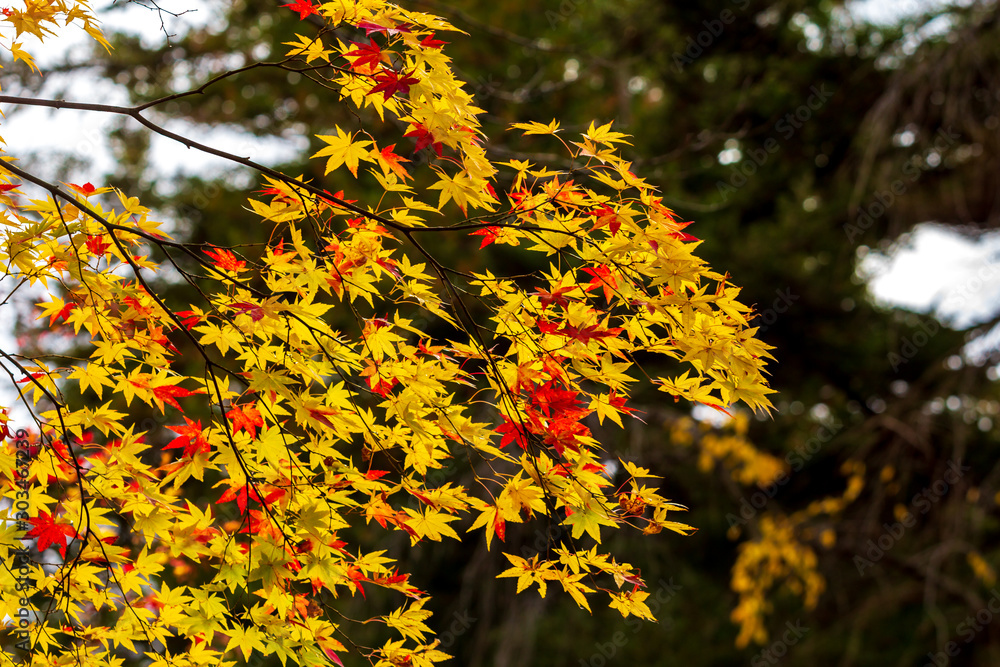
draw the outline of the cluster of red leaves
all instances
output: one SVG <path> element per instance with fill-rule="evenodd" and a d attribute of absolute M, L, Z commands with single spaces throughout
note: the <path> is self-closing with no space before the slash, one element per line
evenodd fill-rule
<path fill-rule="evenodd" d="M 566 448 L 579 452 L 579 438 L 590 436 L 590 429 L 579 422 L 592 411 L 583 406 L 577 391 L 565 388 L 558 379 L 550 379 L 542 383 L 522 382 L 520 386 L 524 405 L 525 420 L 516 421 L 504 416 L 502 424 L 496 428 L 501 435 L 501 447 L 514 442 L 522 449 L 527 449 L 529 437 L 534 436 L 545 445 L 552 448 L 561 456 Z"/>

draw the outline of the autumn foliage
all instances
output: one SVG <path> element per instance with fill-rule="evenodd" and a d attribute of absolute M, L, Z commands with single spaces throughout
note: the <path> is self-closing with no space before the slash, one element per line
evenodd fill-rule
<path fill-rule="evenodd" d="M 435 643 L 424 587 L 371 544 L 354 541 L 361 526 L 405 534 L 412 545 L 481 532 L 489 547 L 502 549 L 509 524 L 551 520 L 566 527 L 563 539 L 535 558 L 507 553 L 510 568 L 495 574 L 545 595 L 550 586 L 588 610 L 596 603 L 651 620 L 642 573 L 600 546 L 609 530 L 689 533 L 652 474 L 635 462 L 621 461 L 625 481 L 609 479 L 609 460 L 591 426 L 639 416 L 628 402 L 637 381 L 655 384 L 667 400 L 769 410 L 764 370 L 769 348 L 755 338 L 737 287 L 694 255 L 699 241 L 616 152 L 629 138 L 598 122 L 576 137 L 561 134 L 558 122 L 516 124 L 513 129 L 565 152 L 577 167 L 568 174 L 516 159 L 498 163 L 488 157 L 473 98 L 452 71 L 441 36 L 455 30 L 441 18 L 376 1 L 297 2 L 286 6 L 304 21 L 278 66 L 300 70 L 338 91 L 359 112 L 359 126 L 321 128 L 323 171 L 378 186 L 378 201 L 351 201 L 350 193 L 260 167 L 262 185 L 247 204 L 274 231 L 266 248 L 198 246 L 175 240 L 138 200 L 113 188 L 50 183 L 7 156 L 0 177 L 0 254 L 8 285 L 42 286 L 50 296 L 36 307 L 49 329 L 70 331 L 87 356 L 55 362 L 3 353 L 21 372 L 16 386 L 39 419 L 30 469 L 30 518 L 18 533 L 11 508 L 1 543 L 8 563 L 24 537 L 32 541 L 32 601 L 44 614 L 31 628 L 32 664 L 119 665 L 121 652 L 143 654 L 154 665 L 220 664 L 262 653 L 295 664 L 343 664 L 351 654 L 377 665 L 429 665 L 449 657 Z M 22 37 L 49 38 L 71 20 L 102 40 L 86 3 L 31 2 L 5 15 L 0 32 L 6 52 L 31 64 Z M 461 271 L 436 259 L 435 244 L 446 235 L 473 255 L 509 245 L 542 268 L 527 275 Z M 392 590 L 396 606 L 353 620 L 339 615 L 336 600 L 377 588 Z M 170 303 L 151 285 L 165 267 L 149 257 L 155 246 L 171 271 L 201 292 L 197 303 Z M 463 450 L 477 466 L 476 486 L 429 483 L 430 475 Z M 129 414 L 140 403 L 165 415 L 173 439 L 154 449 Z M 11 571 L 0 570 L 0 614 L 14 616 L 22 594 Z M 385 643 L 361 647 L 350 640 L 355 623 L 384 623 Z M 12 448 L 0 456 L 0 473 L 12 491 L 19 476 Z M 396 144 L 379 143 L 368 130 L 377 123 L 396 130 Z M 638 366 L 638 354 L 674 372 L 651 378 Z M 199 373 L 180 372 L 181 348 L 198 358 Z"/>

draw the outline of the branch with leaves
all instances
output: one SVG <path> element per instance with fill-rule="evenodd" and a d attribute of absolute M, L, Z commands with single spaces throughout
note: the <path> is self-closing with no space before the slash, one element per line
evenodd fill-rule
<path fill-rule="evenodd" d="M 597 596 L 622 613 L 652 619 L 641 573 L 600 546 L 610 529 L 687 533 L 693 528 L 668 517 L 685 508 L 663 497 L 650 471 L 624 460 L 625 479 L 613 483 L 608 456 L 589 425 L 634 416 L 628 402 L 636 372 L 671 397 L 727 409 L 734 402 L 769 411 L 764 370 L 769 348 L 755 338 L 737 287 L 694 254 L 698 241 L 616 152 L 628 137 L 596 122 L 574 140 L 563 140 L 558 122 L 514 125 L 565 153 L 575 166 L 569 174 L 515 159 L 496 164 L 487 157 L 473 100 L 455 76 L 438 34 L 453 29 L 444 19 L 381 2 L 314 4 L 301 0 L 288 6 L 301 17 L 359 38 L 347 45 L 326 29 L 291 43 L 285 61 L 308 67 L 357 111 L 360 129 L 321 133 L 325 175 L 378 186 L 379 200 L 367 203 L 169 132 L 132 108 L 2 96 L 0 102 L 125 114 L 170 139 L 258 170 L 265 186 L 248 205 L 274 232 L 263 248 L 208 247 L 177 241 L 140 201 L 112 188 L 54 184 L 0 155 L 0 256 L 8 284 L 45 290 L 39 311 L 51 331 L 66 331 L 89 355 L 58 363 L 5 352 L 23 374 L 25 405 L 39 421 L 30 468 L 32 517 L 27 535 L 7 531 L 0 545 L 9 559 L 24 539 L 32 540 L 33 599 L 43 611 L 30 632 L 35 664 L 119 664 L 118 651 L 143 654 L 156 665 L 219 662 L 225 655 L 271 655 L 300 664 L 327 664 L 353 652 L 375 665 L 428 665 L 446 658 L 428 627 L 427 592 L 364 536 L 373 530 L 404 535 L 412 546 L 482 529 L 488 547 L 506 540 L 507 525 L 543 520 L 565 525 L 567 537 L 533 559 L 507 554 L 518 590 L 554 583 L 586 610 Z M 16 40 L 25 32 L 44 39 L 73 19 L 97 26 L 86 3 L 27 4 L 0 23 L 7 51 L 31 64 Z M 505 245 L 540 269 L 512 276 L 446 266 L 421 240 L 427 233 L 446 235 L 483 257 Z M 419 179 L 405 167 L 406 159 L 366 130 L 377 124 L 396 129 L 432 156 Z M 394 607 L 349 620 L 336 601 L 378 587 L 393 593 Z M 176 436 L 157 450 L 129 418 L 139 403 L 163 416 Z M 477 463 L 474 486 L 427 481 L 463 449 Z M 200 302 L 177 304 L 158 291 L 168 265 L 195 289 Z M 381 646 L 362 647 L 350 639 L 359 624 L 384 622 L 391 634 Z M 22 594 L 12 573 L 0 571 L 0 612 L 14 616 Z M 674 375 L 650 378 L 637 362 L 639 354 L 677 368 Z M 0 459 L 0 476 L 14 489 L 17 465 L 9 447 Z M 41 187 L 44 198 L 25 199 L 30 187 Z M 166 264 L 149 259 L 154 246 Z"/>

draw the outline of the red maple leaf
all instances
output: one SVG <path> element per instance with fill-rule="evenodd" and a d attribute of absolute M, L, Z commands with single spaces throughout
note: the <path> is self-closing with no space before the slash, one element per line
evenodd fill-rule
<path fill-rule="evenodd" d="M 527 448 L 527 437 L 522 427 L 510 420 L 506 416 L 502 416 L 504 422 L 495 430 L 502 435 L 499 447 L 503 447 L 514 441 L 523 451 Z"/>
<path fill-rule="evenodd" d="M 626 397 L 617 395 L 617 394 L 613 389 L 609 394 L 609 402 L 611 406 L 624 413 L 629 414 L 636 412 L 636 410 L 632 408 L 626 407 Z"/>
<path fill-rule="evenodd" d="M 374 77 L 377 85 L 368 91 L 367 95 L 371 95 L 377 93 L 382 93 L 386 101 L 398 92 L 405 94 L 408 93 L 411 85 L 419 83 L 420 80 L 407 74 L 402 75 L 394 70 L 388 70 L 384 69 Z"/>
<path fill-rule="evenodd" d="M 565 286 L 557 288 L 552 292 L 540 289 L 532 294 L 539 297 L 543 311 L 550 305 L 554 304 L 563 308 L 566 308 L 571 300 L 565 294 L 574 290 L 575 286 Z"/>
<path fill-rule="evenodd" d="M 394 173 L 404 180 L 412 177 L 400 163 L 410 161 L 393 152 L 395 144 L 391 144 L 380 151 L 380 161 L 384 161 L 386 166 Z"/>
<path fill-rule="evenodd" d="M 345 199 L 345 195 L 342 189 L 334 194 L 324 189 L 323 192 L 329 196 L 327 200 L 336 205 L 343 204 L 354 204 L 358 202 L 356 200 Z"/>
<path fill-rule="evenodd" d="M 260 321 L 264 317 L 264 313 L 262 309 L 259 305 L 247 302 L 237 302 L 229 305 L 231 307 L 240 311 L 240 314 L 249 315 L 254 322 Z"/>
<path fill-rule="evenodd" d="M 37 546 L 39 551 L 43 551 L 51 545 L 56 544 L 62 557 L 65 558 L 65 550 L 68 543 L 67 538 L 77 538 L 77 532 L 71 524 L 57 523 L 52 515 L 46 512 L 41 512 L 38 517 L 27 519 L 34 526 L 25 536 L 31 538 L 37 538 Z"/>
<path fill-rule="evenodd" d="M 174 314 L 181 318 L 181 324 L 186 328 L 190 329 L 193 325 L 198 323 L 201 321 L 201 317 L 193 311 L 178 311 Z"/>
<path fill-rule="evenodd" d="M 404 137 L 416 136 L 416 144 L 415 151 L 419 152 L 422 149 L 428 146 L 432 146 L 439 157 L 442 157 L 442 143 L 434 141 L 434 137 L 430 131 L 420 123 L 415 123 L 412 130 L 404 134 Z"/>
<path fill-rule="evenodd" d="M 366 37 L 370 37 L 373 32 L 386 32 L 389 30 L 384 26 L 368 21 L 358 21 L 357 28 L 366 30 Z"/>
<path fill-rule="evenodd" d="M 583 272 L 593 276 L 592 280 L 585 285 L 584 290 L 590 291 L 596 288 L 601 287 L 609 304 L 618 284 L 617 280 L 611 273 L 607 266 L 600 265 L 593 268 L 584 268 Z"/>
<path fill-rule="evenodd" d="M 317 8 L 312 4 L 311 0 L 295 0 L 295 2 L 293 3 L 282 5 L 283 8 L 286 7 L 290 8 L 294 12 L 298 12 L 300 16 L 300 20 L 305 20 L 309 15 L 318 14 Z"/>
<path fill-rule="evenodd" d="M 81 186 L 74 184 L 69 184 L 72 188 L 78 191 L 87 196 L 88 196 L 94 193 L 96 189 L 91 183 L 88 182 Z"/>
<path fill-rule="evenodd" d="M 430 33 L 432 34 L 426 36 L 421 40 L 420 44 L 425 47 L 440 49 L 445 45 L 450 43 L 439 40 L 434 39 L 434 33 Z"/>
<path fill-rule="evenodd" d="M 286 492 L 282 489 L 273 489 L 262 498 L 256 488 L 249 484 L 231 487 L 218 498 L 220 503 L 235 500 L 242 514 L 247 514 L 248 501 L 252 501 L 266 505 L 283 496 Z"/>
<path fill-rule="evenodd" d="M 582 403 L 579 399 L 577 392 L 560 388 L 555 380 L 551 380 L 541 385 L 534 385 L 530 391 L 529 399 L 532 407 L 546 416 L 579 417 L 584 415 L 589 411 L 580 407 Z"/>
<path fill-rule="evenodd" d="M 264 423 L 259 411 L 255 408 L 251 406 L 232 406 L 232 409 L 226 413 L 226 417 L 230 419 L 235 433 L 242 429 L 249 433 L 252 439 L 256 437 L 256 427 L 263 427 Z"/>
<path fill-rule="evenodd" d="M 50 327 L 54 325 L 55 320 L 60 318 L 64 321 L 67 321 L 70 313 L 76 306 L 76 304 L 72 302 L 68 302 L 61 309 L 50 316 Z"/>
<path fill-rule="evenodd" d="M 184 397 L 205 392 L 204 388 L 192 391 L 179 386 L 167 385 L 157 387 L 152 387 L 151 389 L 156 399 L 179 410 L 182 408 L 175 399 L 178 397 Z"/>
<path fill-rule="evenodd" d="M 371 33 L 376 32 L 384 32 L 390 36 L 405 32 L 411 32 L 410 26 L 407 22 L 393 27 L 384 26 L 365 20 L 357 22 L 357 27 L 366 31 L 366 37 L 370 37 Z"/>
<path fill-rule="evenodd" d="M 599 325 L 592 325 L 584 327 L 578 327 L 567 324 L 555 333 L 577 340 L 586 344 L 595 339 L 597 340 L 610 337 L 617 336 L 623 329 L 619 328 L 605 329 L 601 329 Z"/>
<path fill-rule="evenodd" d="M 354 57 L 358 59 L 353 61 L 352 66 L 356 69 L 362 66 L 375 67 L 381 62 L 383 55 L 381 48 L 370 37 L 370 44 L 366 45 L 359 42 L 354 42 L 359 47 L 343 55 L 346 57 Z"/>
<path fill-rule="evenodd" d="M 103 240 L 103 235 L 91 236 L 93 235 L 88 235 L 86 243 L 88 249 L 95 255 L 104 255 L 111 244 Z"/>
<path fill-rule="evenodd" d="M 21 184 L 0 184 L 0 192 L 6 192 L 18 188 Z"/>
<path fill-rule="evenodd" d="M 237 260 L 233 252 L 228 250 L 218 249 L 211 249 L 203 252 L 212 258 L 215 266 L 224 270 L 235 271 L 246 267 L 246 262 L 241 260 Z"/>
<path fill-rule="evenodd" d="M 545 434 L 544 442 L 555 449 L 561 457 L 565 449 L 569 448 L 575 451 L 579 451 L 578 436 L 585 436 L 590 434 L 589 428 L 572 419 L 562 418 L 557 418 L 549 421 Z"/>
<path fill-rule="evenodd" d="M 619 230 L 621 225 L 621 218 L 610 208 L 606 206 L 590 212 L 597 219 L 591 231 L 594 231 L 602 227 L 607 226 L 610 231 L 612 236 L 615 236 Z"/>
<path fill-rule="evenodd" d="M 491 226 L 483 229 L 480 229 L 470 233 L 470 235 L 476 235 L 483 236 L 483 239 L 479 248 L 482 249 L 494 242 L 501 231 L 501 228 L 496 226 Z"/>
<path fill-rule="evenodd" d="M 209 453 L 211 449 L 211 445 L 204 437 L 200 420 L 194 421 L 184 417 L 187 424 L 183 426 L 178 425 L 166 427 L 180 435 L 163 448 L 166 449 L 184 448 L 182 455 L 185 457 L 192 457 L 198 452 Z"/>
<path fill-rule="evenodd" d="M 337 414 L 337 410 L 330 408 L 307 408 L 308 411 L 311 418 L 329 428 L 334 429 L 336 428 L 332 422 L 327 417 Z"/>

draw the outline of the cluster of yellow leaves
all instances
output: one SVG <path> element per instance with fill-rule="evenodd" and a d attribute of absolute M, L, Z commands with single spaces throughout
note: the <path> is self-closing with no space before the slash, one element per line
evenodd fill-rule
<path fill-rule="evenodd" d="M 32 69 L 36 69 L 32 56 L 24 47 L 23 39 L 27 34 L 41 41 L 57 34 L 58 29 L 75 24 L 80 26 L 93 38 L 106 48 L 110 47 L 103 35 L 90 7 L 90 3 L 83 0 L 24 0 L 24 8 L 16 6 L 6 8 L 0 21 L 0 52 L 10 53 L 14 62 L 23 61 Z"/>
<path fill-rule="evenodd" d="M 721 463 L 728 475 L 741 484 L 767 486 L 788 470 L 788 466 L 778 458 L 757 448 L 748 438 L 749 416 L 746 412 L 738 411 L 719 429 L 714 429 L 706 422 L 695 423 L 691 417 L 683 417 L 674 421 L 670 427 L 672 442 L 684 446 L 694 444 L 696 440 L 692 433 L 700 432 L 697 442 L 698 466 L 701 471 L 708 472 Z"/>
<path fill-rule="evenodd" d="M 740 628 L 736 643 L 741 648 L 752 642 L 763 644 L 768 640 L 765 618 L 772 609 L 770 599 L 775 589 L 782 588 L 801 598 L 806 609 L 814 608 L 826 587 L 825 579 L 819 573 L 816 553 L 808 542 L 817 541 L 825 548 L 831 548 L 836 543 L 835 518 L 859 497 L 864 487 L 865 465 L 858 461 L 847 461 L 842 467 L 842 472 L 849 477 L 843 494 L 812 502 L 803 509 L 786 516 L 779 511 L 767 511 L 760 516 L 753 538 L 739 545 L 737 559 L 732 570 L 731 587 L 739 596 L 737 607 L 732 611 L 731 618 Z M 730 533 L 734 540 L 739 534 L 738 525 L 733 524 Z"/>
<path fill-rule="evenodd" d="M 268 176 L 264 200 L 250 200 L 252 211 L 275 226 L 274 243 L 253 252 L 176 245 L 137 200 L 105 188 L 66 186 L 57 196 L 23 203 L 11 173 L 1 174 L 0 259 L 12 280 L 45 287 L 53 297 L 39 305 L 40 316 L 90 342 L 89 358 L 58 367 L 41 360 L 22 364 L 26 403 L 36 406 L 44 423 L 31 469 L 31 531 L 38 548 L 60 551 L 30 566 L 39 598 L 53 602 L 31 632 L 37 664 L 117 664 L 116 650 L 142 651 L 154 665 L 200 664 L 259 653 L 306 665 L 340 661 L 352 624 L 336 612 L 336 599 L 377 586 L 397 593 L 396 608 L 371 616 L 400 635 L 377 648 L 354 648 L 376 665 L 430 665 L 447 657 L 430 637 L 428 598 L 384 553 L 346 542 L 366 526 L 404 533 L 413 545 L 483 528 L 488 546 L 506 537 L 506 526 L 548 515 L 565 530 L 547 556 L 507 556 L 519 590 L 556 582 L 584 609 L 599 591 L 623 615 L 651 618 L 639 571 L 598 550 L 606 530 L 629 526 L 648 534 L 692 531 L 667 515 L 685 509 L 661 496 L 649 471 L 622 461 L 626 475 L 613 483 L 607 456 L 584 421 L 590 414 L 623 425 L 637 350 L 685 370 L 655 383 L 672 398 L 769 410 L 764 370 L 768 347 L 755 339 L 737 288 L 693 254 L 698 243 L 615 149 L 626 136 L 596 123 L 565 148 L 580 167 L 571 175 L 517 160 L 495 164 L 487 158 L 471 96 L 454 75 L 435 32 L 453 30 L 444 20 L 376 0 L 297 3 L 337 28 L 366 32 L 367 45 L 299 35 L 288 53 L 307 62 L 335 63 L 328 82 L 369 121 L 397 119 L 430 159 L 433 184 L 418 191 L 394 146 L 380 146 L 364 131 L 335 127 L 320 136 L 327 171 L 374 179 L 385 193 L 377 204 L 361 206 L 297 178 Z M 471 248 L 504 243 L 544 257 L 549 269 L 529 278 L 451 272 L 426 251 L 422 238 L 454 233 Z M 185 275 L 203 291 L 204 301 L 180 309 L 160 297 L 148 282 L 158 268 L 144 253 L 156 245 L 199 264 Z M 176 439 L 154 452 L 127 414 L 139 403 L 166 416 Z M 429 471 L 446 467 L 462 448 L 476 463 L 478 487 L 428 484 Z M 0 613 L 16 610 L 20 593 L 10 573 L 0 575 Z M 183 375 L 179 346 L 201 360 L 202 373 Z M 7 558 L 21 544 L 10 520 L 0 542 Z M 528 134 L 559 136 L 556 122 L 519 125 Z M 37 26 L 58 3 L 28 3 Z M 16 459 L 6 451 L 0 473 L 12 485 Z M 76 390 L 97 407 L 69 403 Z M 500 167 L 512 185 L 498 194 Z M 432 322 L 450 333 L 431 336 Z M 473 314 L 470 297 L 488 316 Z"/>

